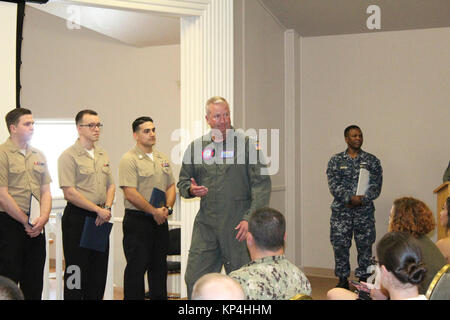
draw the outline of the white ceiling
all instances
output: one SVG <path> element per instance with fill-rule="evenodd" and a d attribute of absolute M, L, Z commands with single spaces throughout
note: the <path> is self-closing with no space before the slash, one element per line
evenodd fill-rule
<path fill-rule="evenodd" d="M 379 6 L 381 10 L 381 31 L 387 31 L 444 27 L 450 27 L 450 0 L 286 0 L 239 0 L 243 1 L 258 1 L 269 10 L 278 21 L 287 29 L 295 29 L 302 37 L 357 33 L 374 32 L 366 27 L 366 21 L 369 16 L 366 12 L 367 8 L 371 3 Z M 68 5 L 57 0 L 51 0 L 44 5 L 32 4 L 27 4 L 45 12 L 55 15 L 66 20 L 78 16 L 80 17 L 80 25 L 133 46 L 139 47 L 180 44 L 180 19 L 176 17 L 132 11 L 117 10 L 104 8 Z"/>
<path fill-rule="evenodd" d="M 65 3 L 49 1 L 45 4 L 26 4 L 40 10 L 67 20 L 68 27 L 76 27 L 76 22 L 83 28 L 92 30 L 130 45 L 137 47 L 141 47 L 180 44 L 180 19 L 176 17 L 165 16 L 154 13 L 146 13 L 135 11 L 129 11 L 95 7 L 80 6 L 65 4 Z"/>
<path fill-rule="evenodd" d="M 344 34 L 375 32 L 367 28 L 366 21 L 371 14 L 365 13 L 370 5 L 378 5 L 381 13 L 381 31 L 393 31 L 415 29 L 421 29 L 441 27 L 450 27 L 450 0 L 259 0 L 278 20 L 285 28 L 294 30 L 303 37 Z"/>

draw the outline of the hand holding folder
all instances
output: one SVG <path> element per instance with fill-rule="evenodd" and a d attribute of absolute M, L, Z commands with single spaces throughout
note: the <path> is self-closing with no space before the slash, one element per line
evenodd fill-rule
<path fill-rule="evenodd" d="M 364 196 L 367 191 L 369 186 L 370 172 L 366 169 L 365 168 L 361 168 L 360 170 L 357 189 L 356 195 L 359 196 Z"/>
<path fill-rule="evenodd" d="M 98 226 L 96 224 L 96 218 L 88 216 L 85 218 L 85 222 L 80 242 L 80 247 L 88 249 L 95 250 L 101 252 L 105 252 L 109 242 L 109 238 L 110 234 L 113 224 L 108 222 L 102 224 Z"/>
<path fill-rule="evenodd" d="M 34 225 L 32 224 L 36 219 L 40 217 L 40 203 L 38 199 L 33 195 L 35 194 L 31 194 L 30 199 L 30 203 L 28 215 L 29 216 L 28 223 L 29 225 L 33 227 Z"/>
<path fill-rule="evenodd" d="M 154 188 L 151 195 L 149 202 L 154 208 L 159 209 L 165 207 L 166 207 L 166 196 L 165 192 L 157 188 Z M 161 213 L 161 210 L 157 210 L 159 211 L 155 213 L 154 212 L 153 217 L 157 224 L 160 225 L 166 222 L 168 216 L 163 213 Z"/>
<path fill-rule="evenodd" d="M 166 196 L 165 192 L 157 188 L 154 188 L 151 195 L 149 202 L 153 207 L 158 208 L 165 207 L 166 205 Z"/>
<path fill-rule="evenodd" d="M 27 212 L 28 218 L 28 225 L 31 226 L 32 230 L 27 231 L 27 233 L 31 238 L 35 237 L 44 232 L 44 227 L 42 227 L 41 231 L 37 233 L 35 233 L 39 230 L 37 227 L 35 232 L 35 226 L 34 221 L 35 223 L 36 219 L 40 218 L 40 203 L 38 199 L 33 195 L 35 194 L 30 194 L 30 199 L 29 212 Z"/>

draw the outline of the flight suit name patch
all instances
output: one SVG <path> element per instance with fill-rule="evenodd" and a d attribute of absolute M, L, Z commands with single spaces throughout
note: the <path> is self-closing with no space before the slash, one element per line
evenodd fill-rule
<path fill-rule="evenodd" d="M 221 158 L 233 158 L 234 156 L 234 150 L 229 150 L 231 151 L 222 151 L 221 154 Z"/>

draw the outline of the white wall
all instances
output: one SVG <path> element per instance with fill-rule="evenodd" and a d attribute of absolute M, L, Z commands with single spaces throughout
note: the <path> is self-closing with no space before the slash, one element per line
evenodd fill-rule
<path fill-rule="evenodd" d="M 235 126 L 246 130 L 251 128 L 258 129 L 269 129 L 278 129 L 280 138 L 279 152 L 280 156 L 278 173 L 271 177 L 273 190 L 271 198 L 271 206 L 283 212 L 285 208 L 284 202 L 285 172 L 284 160 L 281 155 L 284 154 L 284 53 L 284 29 L 262 5 L 258 0 L 235 0 L 235 8 L 235 95 L 235 114 L 234 118 Z M 267 152 L 269 157 L 276 151 L 276 147 L 269 144 Z M 270 142 L 270 135 L 267 141 Z"/>
<path fill-rule="evenodd" d="M 157 128 L 157 148 L 168 155 L 178 142 L 170 139 L 171 132 L 178 128 L 180 123 L 179 96 L 180 64 L 180 45 L 142 48 L 134 48 L 86 29 L 76 30 L 67 30 L 65 21 L 27 6 L 24 28 L 22 79 L 22 105 L 32 110 L 35 118 L 74 118 L 77 112 L 87 107 L 97 110 L 104 127 L 99 144 L 108 151 L 117 185 L 118 183 L 118 164 L 121 156 L 135 145 L 132 135 L 131 124 L 133 120 L 142 115 L 152 116 Z M 122 232 L 120 224 L 115 227 L 115 272 L 114 283 L 121 286 L 123 279 L 123 269 L 125 265 L 122 246 Z M 123 216 L 123 195 L 121 189 L 116 188 L 116 216 Z M 178 178 L 179 166 L 174 166 L 174 177 Z"/>
<path fill-rule="evenodd" d="M 294 114 L 301 126 L 294 128 L 301 150 L 296 149 L 296 155 L 301 157 L 295 181 L 301 181 L 300 208 L 295 218 L 296 236 L 288 238 L 288 246 L 296 245 L 295 261 L 305 266 L 333 269 L 334 263 L 329 237 L 330 196 L 325 175 L 326 165 L 331 155 L 345 149 L 343 130 L 348 124 L 355 123 L 362 127 L 365 137 L 363 148 L 380 157 L 384 170 L 384 185 L 381 197 L 375 202 L 378 236 L 382 236 L 387 226 L 387 216 L 392 202 L 396 197 L 408 194 L 423 199 L 435 211 L 433 188 L 438 185 L 449 158 L 448 139 L 449 102 L 448 60 L 450 50 L 448 42 L 449 28 L 424 30 L 307 38 L 301 38 L 301 72 L 296 99 L 301 98 L 301 113 Z M 25 20 L 22 77 L 22 104 L 32 109 L 36 117 L 73 117 L 84 105 L 97 109 L 105 125 L 101 144 L 109 150 L 113 165 L 116 169 L 120 156 L 133 145 L 130 126 L 133 118 L 148 113 L 157 122 L 159 133 L 159 148 L 168 154 L 176 142 L 171 142 L 169 134 L 179 123 L 179 90 L 176 83 L 179 79 L 179 46 L 158 47 L 143 49 L 132 48 L 87 30 L 68 31 L 63 20 L 27 8 L 27 16 Z M 270 205 L 284 212 L 285 204 L 284 132 L 284 30 L 257 0 L 235 0 L 235 70 L 234 123 L 237 128 L 280 128 L 280 171 L 272 179 L 274 190 Z M 115 284 L 123 280 L 123 260 L 116 262 Z M 116 257 L 123 259 L 120 229 L 117 235 Z M 117 212 L 121 212 L 122 194 L 117 190 Z M 353 250 L 352 266 L 356 261 Z"/>
<path fill-rule="evenodd" d="M 381 161 L 384 172 L 383 190 L 380 197 L 375 201 L 376 215 L 377 240 L 387 231 L 388 216 L 393 200 L 404 195 L 414 196 L 424 201 L 436 212 L 435 197 L 432 192 L 442 181 L 442 176 L 450 158 L 449 138 L 450 134 L 448 126 L 450 118 L 450 71 L 449 67 L 450 47 L 450 28 L 394 32 L 302 38 L 302 69 L 300 90 L 302 99 L 301 130 L 301 167 L 302 173 L 301 194 L 303 266 L 334 268 L 333 254 L 329 238 L 329 225 L 331 197 L 328 189 L 325 171 L 330 156 L 346 149 L 342 130 L 348 125 L 357 123 L 362 129 L 365 139 L 363 149 L 376 155 Z M 351 258 L 352 268 L 356 268 L 356 251 L 353 245 Z"/>
<path fill-rule="evenodd" d="M 4 115 L 16 106 L 16 31 L 17 9 L 17 4 L 14 3 L 0 2 L 0 85 L 0 114 L 2 114 L 0 129 L 0 143 L 3 143 L 8 136 L 6 125 L 3 120 L 4 119 Z"/>

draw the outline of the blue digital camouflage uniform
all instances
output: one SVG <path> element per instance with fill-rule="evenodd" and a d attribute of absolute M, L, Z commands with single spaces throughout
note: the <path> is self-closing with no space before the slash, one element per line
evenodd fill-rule
<path fill-rule="evenodd" d="M 347 278 L 350 274 L 350 266 L 349 257 L 353 234 L 354 236 L 358 254 L 358 267 L 355 271 L 356 277 L 366 276 L 367 267 L 371 264 L 372 250 L 372 246 L 376 237 L 374 212 L 375 208 L 373 202 L 380 194 L 382 185 L 382 168 L 379 160 L 373 155 L 360 149 L 358 156 L 353 159 L 348 155 L 347 151 L 342 152 L 335 155 L 331 158 L 328 164 L 327 171 L 328 184 L 330 191 L 334 198 L 331 206 L 332 212 L 330 222 L 330 239 L 333 247 L 335 259 L 335 275 L 341 278 Z M 354 208 L 349 208 L 345 205 L 350 203 L 351 196 L 356 195 L 360 168 L 365 168 L 370 172 L 369 185 L 368 189 L 362 199 L 362 205 Z"/>
<path fill-rule="evenodd" d="M 230 273 L 229 276 L 239 282 L 244 291 L 247 300 L 287 300 L 298 294 L 302 294 L 311 295 L 311 286 L 309 281 L 302 271 L 292 263 L 286 259 L 283 254 L 278 256 L 269 256 L 250 262 L 241 268 Z"/>
<path fill-rule="evenodd" d="M 246 245 L 246 241 L 239 241 L 235 238 L 238 232 L 235 228 L 243 220 L 248 220 L 250 214 L 254 211 L 269 204 L 271 191 L 271 183 L 270 176 L 261 174 L 262 168 L 266 168 L 264 161 L 260 161 L 263 155 L 258 144 L 239 130 L 231 130 L 227 135 L 226 141 L 217 143 L 212 141 L 211 132 L 193 141 L 185 152 L 177 186 L 183 198 L 194 198 L 189 192 L 192 177 L 199 184 L 208 188 L 208 194 L 201 198 L 200 209 L 195 218 L 185 277 L 189 299 L 196 280 L 206 273 L 217 272 L 224 266 L 227 273 L 237 269 L 251 260 Z"/>

